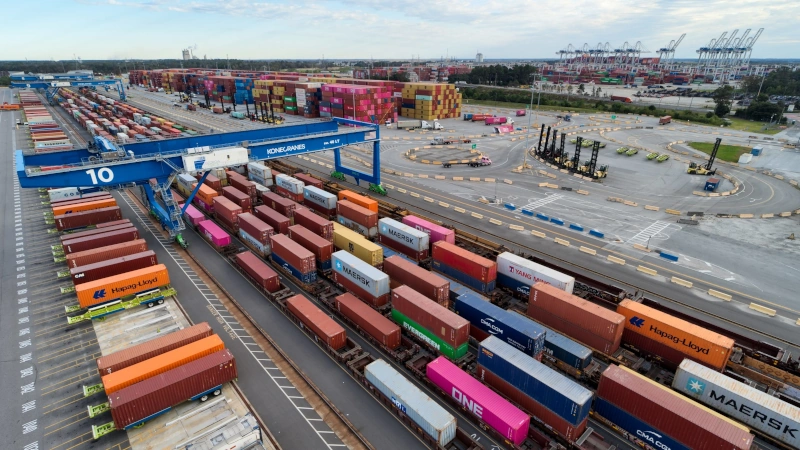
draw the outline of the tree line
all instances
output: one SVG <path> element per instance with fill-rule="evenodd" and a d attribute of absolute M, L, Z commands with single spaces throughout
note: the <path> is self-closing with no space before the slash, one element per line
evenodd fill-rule
<path fill-rule="evenodd" d="M 451 82 L 463 81 L 469 84 L 478 84 L 511 87 L 517 87 L 521 85 L 531 85 L 535 81 L 534 76 L 539 70 L 535 67 L 528 64 L 509 67 L 500 64 L 494 65 L 475 67 L 469 74 L 460 74 L 450 75 L 448 79 Z"/>

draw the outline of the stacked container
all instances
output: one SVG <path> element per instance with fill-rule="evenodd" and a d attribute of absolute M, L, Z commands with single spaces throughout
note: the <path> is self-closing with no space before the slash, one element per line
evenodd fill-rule
<path fill-rule="evenodd" d="M 377 225 L 378 223 L 378 214 L 347 200 L 339 200 L 336 205 L 337 217 L 337 222 L 342 225 L 368 238 L 376 237 L 378 231 Z"/>
<path fill-rule="evenodd" d="M 273 209 L 264 205 L 254 208 L 254 213 L 256 217 L 273 228 L 274 232 L 278 234 L 287 234 L 291 222 L 289 218 L 279 213 Z"/>
<path fill-rule="evenodd" d="M 338 193 L 338 201 L 346 200 L 373 212 L 378 213 L 378 203 L 374 200 L 367 197 L 348 190 L 343 190 Z"/>
<path fill-rule="evenodd" d="M 227 186 L 222 188 L 222 192 L 223 196 L 237 205 L 242 209 L 242 212 L 250 212 L 252 209 L 252 201 L 250 196 L 231 186 Z"/>
<path fill-rule="evenodd" d="M 488 293 L 495 289 L 497 273 L 497 266 L 495 262 L 444 241 L 440 241 L 432 244 L 432 269 L 456 280 L 480 292 Z"/>
<path fill-rule="evenodd" d="M 390 292 L 389 281 L 389 276 L 346 251 L 341 250 L 332 254 L 333 280 L 365 302 L 375 307 L 385 306 L 389 301 Z"/>
<path fill-rule="evenodd" d="M 580 370 L 585 369 L 592 361 L 592 350 L 563 335 L 558 333 L 551 329 L 547 328 L 546 330 L 544 354 L 550 357 L 558 360 L 573 368 Z"/>
<path fill-rule="evenodd" d="M 288 198 L 283 197 L 274 193 L 270 192 L 262 195 L 262 200 L 264 204 L 291 220 L 295 210 L 299 206 L 297 202 Z"/>
<path fill-rule="evenodd" d="M 147 251 L 147 246 L 143 238 L 126 242 L 79 252 L 72 253 L 65 256 L 69 269 L 106 261 L 108 259 L 123 257 Z"/>
<path fill-rule="evenodd" d="M 341 225 L 334 223 L 334 245 L 337 249 L 346 251 L 354 255 L 363 261 L 373 266 L 377 267 L 383 265 L 383 253 L 381 247 L 367 240 L 361 235 Z"/>
<path fill-rule="evenodd" d="M 453 84 L 427 83 L 406 83 L 395 83 L 395 92 L 400 89 L 399 113 L 404 117 L 430 121 L 439 119 L 456 118 L 460 117 L 461 113 L 462 96 Z"/>
<path fill-rule="evenodd" d="M 273 182 L 272 176 L 272 172 L 270 168 L 260 163 L 248 163 L 247 166 L 248 178 L 249 180 L 267 187 L 272 186 Z"/>
<path fill-rule="evenodd" d="M 252 214 L 248 213 L 243 213 L 238 216 L 239 230 L 238 234 L 244 242 L 249 247 L 253 248 L 261 257 L 265 257 L 269 255 L 270 251 L 270 243 L 269 238 L 274 234 L 274 230 L 271 226 Z"/>
<path fill-rule="evenodd" d="M 530 294 L 530 286 L 540 282 L 549 284 L 570 294 L 572 294 L 574 286 L 574 278 L 563 274 L 559 272 L 508 252 L 505 252 L 498 255 L 496 259 L 497 263 L 497 281 L 499 285 L 507 288 L 513 291 L 521 297 L 528 298 Z"/>
<path fill-rule="evenodd" d="M 289 228 L 288 237 L 300 245 L 314 254 L 316 259 L 317 269 L 321 271 L 328 271 L 332 268 L 331 260 L 331 256 L 333 252 L 333 244 L 329 241 L 313 233 L 301 225 L 294 225 Z"/>
<path fill-rule="evenodd" d="M 243 212 L 243 208 L 227 198 L 218 196 L 213 198 L 214 213 L 214 217 L 222 224 L 232 232 L 235 233 L 239 230 L 238 216 Z"/>
<path fill-rule="evenodd" d="M 432 244 L 439 241 L 444 241 L 455 245 L 455 234 L 454 230 L 446 228 L 415 216 L 411 215 L 403 216 L 402 222 L 407 225 L 412 227 L 418 230 L 426 232 L 429 236 L 429 243 Z"/>
<path fill-rule="evenodd" d="M 121 243 L 139 239 L 139 233 L 137 229 L 131 225 L 126 228 L 108 231 L 105 228 L 102 233 L 66 240 L 61 243 L 65 255 Z"/>
<path fill-rule="evenodd" d="M 280 234 L 276 234 L 270 237 L 271 247 L 272 252 L 270 258 L 281 267 L 303 283 L 311 283 L 317 280 L 315 258 L 314 254 L 307 250 L 284 235 Z"/>
<path fill-rule="evenodd" d="M 449 297 L 450 285 L 449 281 L 418 266 L 398 256 L 393 256 L 384 259 L 383 266 L 383 270 L 390 278 L 391 288 L 396 288 L 403 285 L 406 285 L 448 309 L 450 304 Z"/>
<path fill-rule="evenodd" d="M 403 254 L 416 261 L 421 261 L 428 258 L 429 251 L 430 247 L 428 234 L 390 218 L 383 218 L 378 221 L 378 234 L 379 242 Z"/>
<path fill-rule="evenodd" d="M 322 99 L 320 103 L 320 117 L 335 117 L 381 124 L 388 118 L 394 117 L 395 111 L 391 90 L 387 88 L 376 86 L 337 84 L 327 84 L 322 86 Z"/>
<path fill-rule="evenodd" d="M 295 225 L 301 225 L 317 235 L 333 243 L 333 222 L 330 221 L 321 217 L 307 209 L 296 209 L 293 217 Z"/>
<path fill-rule="evenodd" d="M 335 298 L 335 307 L 340 313 L 355 323 L 370 336 L 380 343 L 383 346 L 391 350 L 398 348 L 401 343 L 401 332 L 400 327 L 350 293 L 346 293 Z"/>
<path fill-rule="evenodd" d="M 191 226 L 195 227 L 204 220 L 206 220 L 204 215 L 196 208 L 191 204 L 186 207 L 183 217 L 186 223 L 190 224 Z M 184 204 L 180 204 L 178 208 L 183 208 Z"/>
<path fill-rule="evenodd" d="M 313 186 L 305 186 L 303 192 L 304 199 L 303 204 L 319 213 L 324 217 L 331 219 L 336 216 L 336 206 L 337 200 L 336 196 Z"/>
<path fill-rule="evenodd" d="M 275 188 L 277 193 L 298 203 L 302 203 L 304 198 L 304 183 L 297 179 L 284 174 L 282 174 L 275 177 Z"/>
<path fill-rule="evenodd" d="M 469 322 L 410 288 L 406 286 L 401 286 L 391 291 L 392 315 L 393 320 L 418 339 L 437 351 L 455 361 L 467 354 L 470 326 Z"/>

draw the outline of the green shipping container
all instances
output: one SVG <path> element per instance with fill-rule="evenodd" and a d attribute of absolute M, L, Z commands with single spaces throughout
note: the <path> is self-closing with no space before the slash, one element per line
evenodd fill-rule
<path fill-rule="evenodd" d="M 392 309 L 392 317 L 394 321 L 402 326 L 406 330 L 427 344 L 432 348 L 437 350 L 442 354 L 454 361 L 464 356 L 468 350 L 468 342 L 456 348 L 453 347 L 436 336 L 426 329 L 397 310 Z"/>
<path fill-rule="evenodd" d="M 284 99 L 284 101 L 296 102 L 296 98 L 292 96 L 285 96 Z"/>
<path fill-rule="evenodd" d="M 193 130 L 186 130 L 185 132 L 188 134 L 193 135 L 197 135 L 197 132 Z"/>
<path fill-rule="evenodd" d="M 172 126 L 174 127 L 173 128 L 177 129 L 182 131 L 185 130 L 185 127 L 181 125 L 176 124 Z"/>

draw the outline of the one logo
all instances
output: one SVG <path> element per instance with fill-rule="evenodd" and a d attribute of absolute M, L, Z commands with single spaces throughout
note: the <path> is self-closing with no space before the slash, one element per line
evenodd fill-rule
<path fill-rule="evenodd" d="M 705 384 L 698 380 L 693 378 L 689 378 L 686 387 L 691 392 L 699 394 L 703 394 L 704 388 L 705 388 Z"/>
<path fill-rule="evenodd" d="M 638 328 L 641 328 L 645 321 L 645 320 L 636 316 L 633 316 L 629 321 L 630 323 Z"/>
<path fill-rule="evenodd" d="M 102 289 L 95 292 L 93 296 L 94 299 L 99 299 L 104 298 L 106 294 L 106 290 L 104 289 Z"/>

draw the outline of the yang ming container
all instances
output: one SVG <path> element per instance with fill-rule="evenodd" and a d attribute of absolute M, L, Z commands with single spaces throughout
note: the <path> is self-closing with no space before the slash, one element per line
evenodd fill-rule
<path fill-rule="evenodd" d="M 138 239 L 140 238 L 138 230 L 134 227 L 130 227 L 121 230 L 109 231 L 102 233 L 75 239 L 64 241 L 62 245 L 65 255 L 121 243 Z"/>
<path fill-rule="evenodd" d="M 251 252 L 246 251 L 235 255 L 234 259 L 237 265 L 252 278 L 253 281 L 260 287 L 271 293 L 278 292 L 281 288 L 280 278 L 277 273 L 265 263 Z"/>
<path fill-rule="evenodd" d="M 412 215 L 403 216 L 402 222 L 407 225 L 412 227 L 418 230 L 426 232 L 429 236 L 429 243 L 432 244 L 436 242 L 443 241 L 451 244 L 455 244 L 455 234 L 454 230 L 449 229 Z"/>
<path fill-rule="evenodd" d="M 390 278 L 390 284 L 392 288 L 406 285 L 448 309 L 450 304 L 449 297 L 450 285 L 449 281 L 398 256 L 394 256 L 389 258 L 384 259 L 383 270 Z"/>
<path fill-rule="evenodd" d="M 391 291 L 392 313 L 393 320 L 418 339 L 454 361 L 467 354 L 470 326 L 469 322 L 465 319 L 427 298 L 421 294 L 406 286 L 401 286 Z"/>
<path fill-rule="evenodd" d="M 314 186 L 304 186 L 304 205 L 322 214 L 326 217 L 331 218 L 336 215 L 336 206 L 337 200 L 336 196 Z"/>
<path fill-rule="evenodd" d="M 329 241 L 315 234 L 301 225 L 295 225 L 289 228 L 288 236 L 297 243 L 314 254 L 316 259 L 317 269 L 323 271 L 327 271 L 331 269 L 331 256 L 333 252 L 333 244 Z"/>
<path fill-rule="evenodd" d="M 135 270 L 146 268 L 158 264 L 157 257 L 152 250 L 107 260 L 70 269 L 70 274 L 74 285 L 78 285 L 84 283 L 121 274 Z"/>
<path fill-rule="evenodd" d="M 471 334 L 480 342 L 490 336 L 494 336 L 529 356 L 539 359 L 544 348 L 546 329 L 537 323 L 519 314 L 501 308 L 481 298 L 478 294 L 466 293 L 456 299 L 454 309 L 457 314 L 470 322 L 471 326 Z"/>
<path fill-rule="evenodd" d="M 426 375 L 429 380 L 466 409 L 474 416 L 494 429 L 505 439 L 519 446 L 527 437 L 530 424 L 530 417 L 505 399 L 462 370 L 444 357 L 439 357 L 429 363 L 426 367 Z"/>
<path fill-rule="evenodd" d="M 255 216 L 273 228 L 275 234 L 287 234 L 289 226 L 291 226 L 291 222 L 289 218 L 283 215 L 269 207 L 264 205 L 256 207 L 254 211 Z"/>
<path fill-rule="evenodd" d="M 146 242 L 142 239 L 135 240 L 85 251 L 73 253 L 66 256 L 67 264 L 70 269 L 130 255 L 147 251 L 147 247 Z"/>
<path fill-rule="evenodd" d="M 337 222 L 342 225 L 368 238 L 375 237 L 377 233 L 378 214 L 346 200 L 341 200 L 337 202 Z"/>
<path fill-rule="evenodd" d="M 497 267 L 495 262 L 443 241 L 432 244 L 432 269 L 454 279 L 480 292 L 488 293 L 495 289 Z"/>
<path fill-rule="evenodd" d="M 592 361 L 592 350 L 551 329 L 546 329 L 545 343 L 544 353 L 562 362 L 571 367 L 581 370 L 586 368 Z"/>
<path fill-rule="evenodd" d="M 391 400 L 393 404 L 416 424 L 429 436 L 435 440 L 440 446 L 445 447 L 456 437 L 456 418 L 451 415 L 434 400 L 429 397 L 386 362 L 379 359 L 365 366 L 365 377 L 378 391 Z"/>
<path fill-rule="evenodd" d="M 162 263 L 154 266 L 117 275 L 78 285 L 75 290 L 81 308 L 88 308 L 95 305 L 159 288 L 170 284 L 170 279 L 166 268 Z"/>
<path fill-rule="evenodd" d="M 346 334 L 345 329 L 335 321 L 327 314 L 321 310 L 302 295 L 296 295 L 286 300 L 287 309 L 317 336 L 321 340 L 332 349 L 338 350 L 346 345 Z"/>
<path fill-rule="evenodd" d="M 333 243 L 333 222 L 322 217 L 307 209 L 296 209 L 294 213 L 294 225 L 300 225 L 304 227 L 319 236 Z"/>
<path fill-rule="evenodd" d="M 272 251 L 270 258 L 281 267 L 303 283 L 311 283 L 317 280 L 315 258 L 314 254 L 307 250 L 284 235 L 277 234 L 270 237 Z"/>
<path fill-rule="evenodd" d="M 349 292 L 335 297 L 335 305 L 337 310 L 343 315 L 358 325 L 358 327 L 378 342 L 385 347 L 393 350 L 400 346 L 401 340 L 401 331 L 399 326 L 367 305 Z"/>
<path fill-rule="evenodd" d="M 340 250 L 332 254 L 333 280 L 344 287 L 362 300 L 375 307 L 380 307 L 389 303 L 390 288 L 388 275 L 373 267 L 348 252 Z"/>
<path fill-rule="evenodd" d="M 122 219 L 120 208 L 118 206 L 110 207 L 70 214 L 62 215 L 54 215 L 54 221 L 58 231 L 62 231 L 85 227 L 98 224 Z"/>
<path fill-rule="evenodd" d="M 354 255 L 363 261 L 373 266 L 379 266 L 383 264 L 383 253 L 381 247 L 367 240 L 361 235 L 340 225 L 334 225 L 334 244 L 335 248 L 346 251 Z"/>
<path fill-rule="evenodd" d="M 232 241 L 230 235 L 217 225 L 217 224 L 210 220 L 206 220 L 198 224 L 198 232 L 204 236 L 218 249 L 230 245 Z"/>
<path fill-rule="evenodd" d="M 430 247 L 428 234 L 390 218 L 384 218 L 379 220 L 378 225 L 379 241 L 383 244 L 417 261 L 425 260 L 428 256 Z"/>
<path fill-rule="evenodd" d="M 574 278 L 563 274 L 559 272 L 508 252 L 504 252 L 497 256 L 497 280 L 498 284 L 505 287 L 526 298 L 530 295 L 530 286 L 536 283 L 541 282 L 551 285 L 568 293 L 572 294 L 574 286 Z"/>

